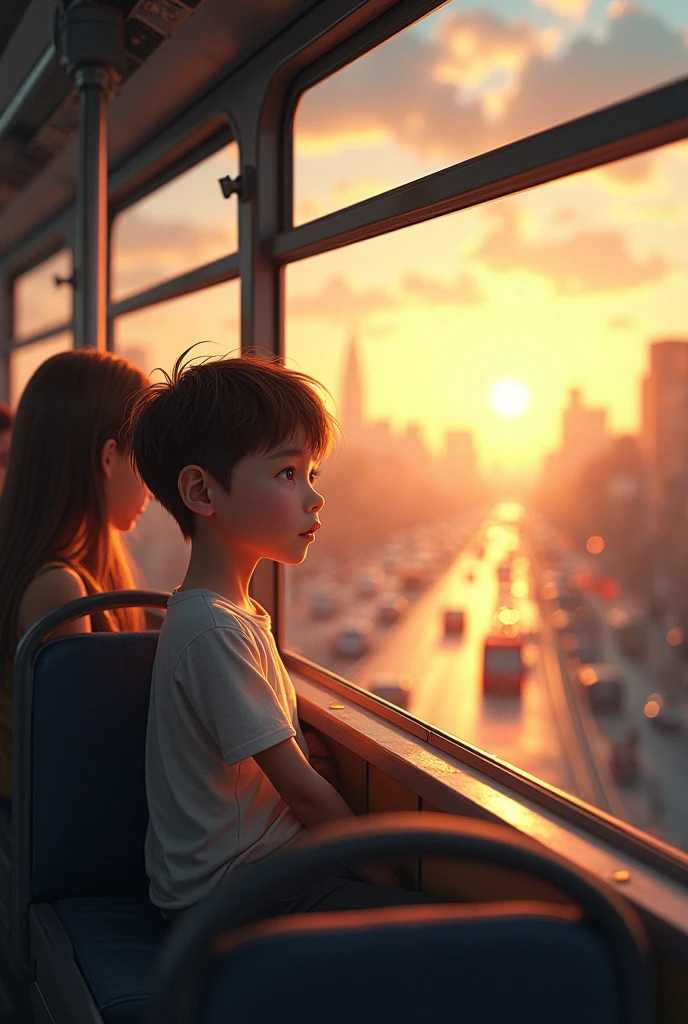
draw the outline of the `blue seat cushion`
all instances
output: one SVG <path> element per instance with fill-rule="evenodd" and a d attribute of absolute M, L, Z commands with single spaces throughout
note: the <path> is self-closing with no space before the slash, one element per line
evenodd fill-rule
<path fill-rule="evenodd" d="M 423 1020 L 488 1024 L 620 1024 L 621 1014 L 613 970 L 603 942 L 581 925 L 546 914 L 480 911 L 471 918 L 472 907 L 432 920 L 415 907 L 370 912 L 300 915 L 289 921 L 252 926 L 237 945 L 240 933 L 228 933 L 218 943 L 227 949 L 217 959 L 197 1024 L 294 1022 L 321 1018 L 329 1024 L 366 1024 L 391 1020 L 398 1024 L 416 1024 Z"/>
<path fill-rule="evenodd" d="M 168 927 L 157 910 L 145 897 L 113 897 L 109 898 L 75 898 L 56 901 L 53 906 L 73 945 L 75 959 L 106 1024 L 143 1024 L 149 1000 L 153 965 Z"/>

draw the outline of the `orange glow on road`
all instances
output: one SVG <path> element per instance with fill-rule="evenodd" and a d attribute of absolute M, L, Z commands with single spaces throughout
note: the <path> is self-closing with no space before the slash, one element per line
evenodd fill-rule
<path fill-rule="evenodd" d="M 659 714 L 664 702 L 660 694 L 651 694 L 644 707 L 644 713 L 647 718 L 650 719 L 656 718 Z"/>
<path fill-rule="evenodd" d="M 671 646 L 676 647 L 680 646 L 683 642 L 684 638 L 684 632 L 682 628 L 678 627 L 673 627 L 667 632 L 666 639 L 667 643 Z"/>

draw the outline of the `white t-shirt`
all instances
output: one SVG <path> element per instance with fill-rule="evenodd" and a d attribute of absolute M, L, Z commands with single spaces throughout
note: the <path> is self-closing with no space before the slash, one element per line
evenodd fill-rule
<path fill-rule="evenodd" d="M 238 866 L 265 858 L 291 843 L 304 829 L 254 760 L 252 756 L 290 737 L 295 737 L 306 757 L 309 753 L 298 722 L 295 691 L 276 648 L 268 615 L 256 602 L 254 615 L 209 590 L 197 589 L 174 593 L 169 600 L 154 664 L 146 747 L 146 784 L 150 819 L 144 848 L 152 902 L 162 909 L 179 910 L 199 902 Z"/>

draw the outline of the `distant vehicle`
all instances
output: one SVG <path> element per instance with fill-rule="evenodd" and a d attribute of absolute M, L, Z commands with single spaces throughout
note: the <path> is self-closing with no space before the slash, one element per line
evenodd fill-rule
<path fill-rule="evenodd" d="M 511 580 L 511 567 L 509 563 L 506 562 L 499 565 L 497 572 L 498 580 L 500 585 L 510 584 Z"/>
<path fill-rule="evenodd" d="M 409 563 L 404 568 L 401 575 L 401 581 L 404 589 L 412 591 L 423 590 L 428 583 L 428 573 L 425 565 L 418 563 Z"/>
<path fill-rule="evenodd" d="M 612 744 L 611 753 L 611 763 L 612 773 L 615 781 L 625 785 L 631 785 L 637 782 L 640 772 L 641 761 L 640 754 L 640 739 L 637 732 L 633 731 L 625 738 Z"/>
<path fill-rule="evenodd" d="M 625 686 L 622 674 L 617 666 L 612 663 L 581 664 L 578 670 L 578 680 L 588 693 L 591 706 L 598 711 L 619 711 L 623 708 Z"/>
<path fill-rule="evenodd" d="M 622 621 L 612 627 L 615 640 L 620 653 L 629 658 L 642 658 L 646 648 L 646 639 L 644 623 L 641 619 L 628 617 L 626 621 Z"/>
<path fill-rule="evenodd" d="M 446 636 L 462 636 L 464 632 L 466 617 L 463 609 L 447 609 L 444 613 L 444 631 Z"/>
<path fill-rule="evenodd" d="M 409 696 L 412 683 L 408 677 L 392 673 L 384 673 L 365 683 L 365 688 L 375 695 L 404 710 L 408 709 Z"/>
<path fill-rule="evenodd" d="M 335 654 L 344 657 L 359 657 L 366 653 L 372 645 L 372 623 L 368 620 L 363 619 L 348 623 L 335 635 L 332 641 L 332 647 Z"/>
<path fill-rule="evenodd" d="M 401 595 L 391 592 L 382 595 L 378 613 L 380 621 L 386 624 L 390 624 L 395 622 L 408 611 L 409 604 L 408 599 Z"/>
<path fill-rule="evenodd" d="M 369 598 L 375 595 L 385 580 L 385 574 L 383 570 L 376 567 L 370 567 L 363 572 L 357 581 L 356 588 L 357 594 L 361 597 Z"/>
<path fill-rule="evenodd" d="M 314 618 L 327 618 L 332 616 L 337 609 L 338 597 L 336 590 L 333 588 L 324 588 L 314 594 L 311 603 L 311 612 Z"/>
<path fill-rule="evenodd" d="M 566 633 L 562 639 L 562 647 L 568 656 L 575 659 L 582 664 L 598 663 L 602 660 L 599 646 L 593 636 L 582 635 L 573 633 Z"/>
<path fill-rule="evenodd" d="M 483 689 L 485 693 L 495 693 L 520 695 L 525 672 L 522 656 L 522 638 L 520 634 L 513 636 L 506 636 L 495 631 L 486 637 L 484 648 L 483 677 Z"/>
<path fill-rule="evenodd" d="M 676 732 L 683 730 L 683 717 L 679 708 L 666 703 L 661 694 L 654 693 L 649 696 L 644 709 L 645 716 L 651 721 L 655 727 L 663 731 Z"/>

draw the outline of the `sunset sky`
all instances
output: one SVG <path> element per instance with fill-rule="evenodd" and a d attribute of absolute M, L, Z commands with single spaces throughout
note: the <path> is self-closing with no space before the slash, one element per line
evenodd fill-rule
<path fill-rule="evenodd" d="M 569 387 L 581 386 L 587 404 L 606 406 L 614 432 L 638 430 L 640 380 L 646 369 L 648 341 L 668 337 L 688 339 L 688 141 L 299 263 L 287 268 L 287 353 L 290 363 L 320 378 L 338 397 L 347 337 L 356 334 L 366 378 L 366 412 L 370 419 L 390 419 L 396 430 L 416 421 L 436 449 L 447 429 L 472 430 L 483 462 L 533 467 L 559 441 L 561 413 Z M 686 74 L 688 67 L 688 5 L 674 0 L 648 0 L 643 6 L 612 0 L 485 0 L 477 4 L 456 0 L 309 91 L 302 99 L 295 118 L 295 223 L 300 223 L 521 137 Z M 216 178 L 236 173 L 237 149 L 233 144 L 120 216 L 115 228 L 113 294 L 119 298 L 232 251 L 236 246 L 236 200 L 223 201 Z M 210 337 L 220 352 L 238 345 L 238 284 L 233 283 L 120 319 L 115 336 L 122 352 L 143 352 L 150 365 L 169 364 L 186 345 Z M 505 421 L 489 407 L 490 388 L 501 378 L 516 378 L 531 391 L 531 405 L 522 417 Z"/>

